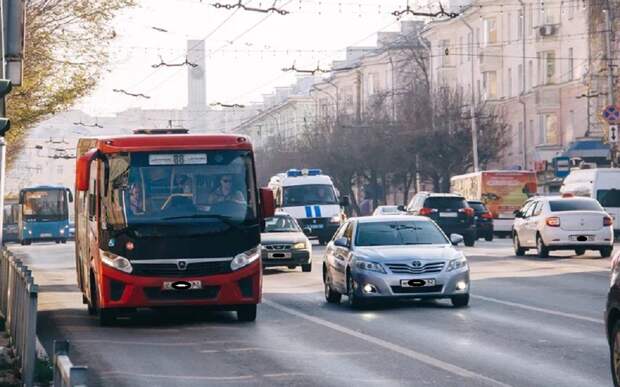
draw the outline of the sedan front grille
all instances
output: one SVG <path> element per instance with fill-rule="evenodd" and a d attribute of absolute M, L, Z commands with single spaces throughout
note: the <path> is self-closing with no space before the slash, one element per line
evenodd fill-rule
<path fill-rule="evenodd" d="M 290 250 L 292 246 L 289 244 L 268 244 L 262 246 L 265 250 L 272 251 L 281 251 Z"/>
<path fill-rule="evenodd" d="M 438 273 L 442 271 L 446 262 L 440 261 L 438 262 L 430 262 L 420 266 L 415 266 L 411 263 L 387 263 L 385 264 L 393 274 L 412 274 L 414 275 L 432 273 Z"/>

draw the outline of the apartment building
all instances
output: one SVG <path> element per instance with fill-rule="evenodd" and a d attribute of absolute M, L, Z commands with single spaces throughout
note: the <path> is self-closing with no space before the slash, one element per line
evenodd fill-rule
<path fill-rule="evenodd" d="M 503 113 L 509 128 L 511 143 L 498 167 L 509 168 L 540 169 L 542 162 L 564 154 L 572 142 L 580 138 L 600 138 L 606 130 L 598 115 L 607 102 L 606 78 L 607 62 L 603 51 L 605 34 L 601 25 L 601 11 L 589 2 L 578 0 L 548 1 L 530 0 L 514 1 L 478 0 L 462 4 L 459 18 L 428 23 L 422 34 L 430 42 L 432 81 L 433 86 L 455 85 L 465 93 L 474 93 L 476 100 L 494 105 Z"/>

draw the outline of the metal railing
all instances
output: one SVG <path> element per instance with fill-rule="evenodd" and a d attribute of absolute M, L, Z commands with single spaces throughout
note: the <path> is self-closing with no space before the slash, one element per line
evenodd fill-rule
<path fill-rule="evenodd" d="M 88 367 L 84 366 L 77 366 L 73 365 L 69 357 L 69 341 L 54 341 L 53 347 L 54 349 L 53 365 L 54 373 L 54 387 L 87 387 L 87 373 Z"/>
<path fill-rule="evenodd" d="M 5 328 L 10 337 L 11 343 L 15 350 L 22 378 L 23 385 L 27 387 L 33 386 L 35 367 L 37 359 L 36 350 L 36 332 L 37 316 L 38 286 L 34 283 L 31 270 L 4 247 L 0 254 L 0 312 L 5 320 Z"/>

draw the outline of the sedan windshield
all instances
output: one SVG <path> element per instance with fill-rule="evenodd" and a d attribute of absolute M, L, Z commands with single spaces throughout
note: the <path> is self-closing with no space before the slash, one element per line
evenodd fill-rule
<path fill-rule="evenodd" d="M 362 223 L 358 224 L 355 242 L 356 246 L 389 246 L 400 245 L 445 244 L 449 243 L 445 236 L 433 222 L 427 221 L 393 221 L 391 222 L 376 222 Z"/>
<path fill-rule="evenodd" d="M 316 204 L 338 204 L 334 190 L 332 186 L 323 184 L 324 185 L 310 185 L 288 186 L 284 188 L 283 201 L 283 206 L 298 206 Z"/>
<path fill-rule="evenodd" d="M 266 227 L 265 231 L 268 232 L 301 232 L 301 231 L 295 220 L 292 217 L 284 215 L 276 215 L 276 216 L 266 219 Z"/>
<path fill-rule="evenodd" d="M 195 151 L 193 152 L 153 153 L 143 152 L 112 156 L 109 160 L 108 192 L 104 194 L 103 206 L 107 224 L 116 229 L 121 229 L 133 224 L 165 224 L 224 223 L 229 226 L 256 220 L 255 190 L 251 154 L 246 151 Z"/>

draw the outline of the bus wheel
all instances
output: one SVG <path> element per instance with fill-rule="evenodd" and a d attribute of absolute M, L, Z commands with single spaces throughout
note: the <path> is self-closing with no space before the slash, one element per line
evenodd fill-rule
<path fill-rule="evenodd" d="M 66 244 L 67 242 L 67 240 L 66 239 L 62 239 L 61 242 L 62 244 Z"/>
<path fill-rule="evenodd" d="M 238 321 L 243 322 L 252 322 L 256 320 L 257 310 L 257 305 L 255 304 L 252 304 L 248 305 L 244 305 L 240 306 L 237 310 L 237 315 Z"/>
<path fill-rule="evenodd" d="M 55 242 L 56 244 L 60 244 L 60 240 L 56 240 Z"/>

